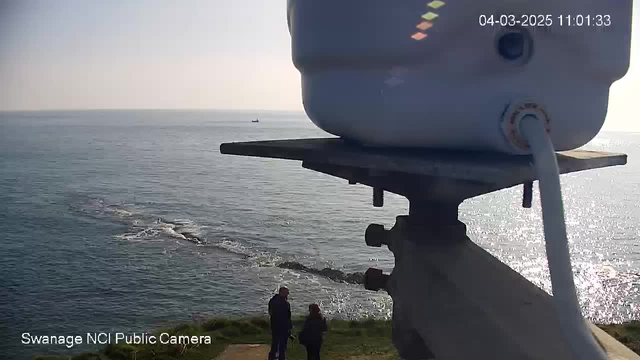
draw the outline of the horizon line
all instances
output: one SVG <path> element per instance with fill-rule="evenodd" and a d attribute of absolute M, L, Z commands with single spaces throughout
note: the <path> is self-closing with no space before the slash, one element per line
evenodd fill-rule
<path fill-rule="evenodd" d="M 300 113 L 305 113 L 305 110 L 287 110 L 265 109 L 234 109 L 212 108 L 89 108 L 83 109 L 77 108 L 73 109 L 57 108 L 55 109 L 10 109 L 8 110 L 0 109 L 0 113 L 16 113 L 23 112 L 21 113 L 32 112 L 78 112 L 101 111 L 208 111 L 231 112 L 277 112 Z"/>
<path fill-rule="evenodd" d="M 44 109 L 36 110 L 32 109 L 4 110 L 0 109 L 0 114 L 21 113 L 72 112 L 97 112 L 101 111 L 106 112 L 147 111 L 165 111 L 169 112 L 173 111 L 177 112 L 182 111 L 190 111 L 195 112 L 199 111 L 206 112 L 220 112 L 253 113 L 260 112 L 302 114 L 307 117 L 305 110 L 285 110 L 263 109 L 233 109 L 199 108 L 102 108 L 93 108 L 91 109 Z M 607 129 L 603 127 L 599 132 L 613 132 L 636 133 L 640 133 L 640 131 L 635 130 L 611 129 Z"/>

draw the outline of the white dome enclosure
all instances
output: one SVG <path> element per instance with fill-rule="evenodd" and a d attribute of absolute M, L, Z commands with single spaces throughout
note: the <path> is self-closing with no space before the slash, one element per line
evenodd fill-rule
<path fill-rule="evenodd" d="M 610 86 L 627 72 L 630 59 L 632 0 L 508 1 L 432 0 L 289 0 L 287 13 L 292 42 L 293 62 L 302 75 L 302 96 L 306 113 L 317 126 L 330 133 L 365 145 L 392 147 L 421 147 L 494 151 L 516 154 L 529 153 L 527 147 L 519 146 L 517 130 L 511 129 L 508 121 L 522 111 L 543 114 L 554 148 L 558 151 L 574 149 L 587 143 L 599 132 L 605 120 Z"/>

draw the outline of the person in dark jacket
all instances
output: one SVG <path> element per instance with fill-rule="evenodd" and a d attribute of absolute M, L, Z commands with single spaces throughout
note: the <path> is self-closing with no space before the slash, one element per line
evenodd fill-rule
<path fill-rule="evenodd" d="M 317 304 L 311 304 L 309 307 L 309 314 L 305 320 L 302 330 L 299 337 L 299 342 L 305 346 L 308 360 L 320 360 L 320 351 L 323 340 L 323 332 L 328 331 L 326 319 L 323 317 Z"/>
<path fill-rule="evenodd" d="M 270 323 L 272 338 L 271 350 L 269 354 L 269 360 L 274 360 L 276 357 L 276 353 L 278 353 L 278 360 L 285 360 L 288 339 L 291 333 L 292 326 L 290 305 L 287 300 L 290 291 L 285 287 L 281 287 L 278 293 L 272 297 L 268 304 L 268 309 L 270 317 Z"/>

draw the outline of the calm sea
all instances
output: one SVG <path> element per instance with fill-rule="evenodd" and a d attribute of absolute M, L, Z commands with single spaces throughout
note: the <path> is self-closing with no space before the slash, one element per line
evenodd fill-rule
<path fill-rule="evenodd" d="M 370 189 L 303 169 L 298 162 L 220 155 L 221 142 L 328 136 L 301 114 L 197 111 L 92 111 L 70 112 L 0 113 L 0 352 L 4 359 L 25 359 L 36 353 L 68 353 L 65 347 L 22 346 L 21 333 L 41 335 L 82 335 L 88 332 L 120 332 L 143 331 L 207 316 L 265 314 L 268 297 L 282 284 L 290 287 L 293 311 L 302 313 L 310 302 L 318 302 L 327 316 L 354 318 L 366 316 L 390 317 L 391 303 L 387 295 L 365 291 L 362 286 L 336 282 L 314 274 L 276 267 L 289 260 L 314 268 L 332 268 L 348 273 L 365 271 L 369 266 L 391 271 L 394 262 L 390 252 L 365 246 L 363 233 L 369 223 L 393 224 L 396 215 L 407 213 L 407 200 L 387 195 L 384 209 L 372 208 Z M 585 315 L 592 321 L 613 322 L 640 318 L 640 161 L 640 133 L 602 133 L 586 148 L 629 153 L 629 165 L 563 176 L 563 189 L 576 279 Z M 464 202 L 460 211 L 472 239 L 545 290 L 550 290 L 538 198 L 531 209 L 520 208 L 520 189 L 510 189 Z"/>

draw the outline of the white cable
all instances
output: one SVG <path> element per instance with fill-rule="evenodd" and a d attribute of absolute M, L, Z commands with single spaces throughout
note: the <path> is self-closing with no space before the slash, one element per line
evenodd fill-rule
<path fill-rule="evenodd" d="M 546 250 L 553 291 L 553 303 L 566 339 L 578 360 L 606 360 L 607 356 L 592 335 L 582 315 L 576 293 L 570 259 L 557 161 L 553 146 L 541 120 L 531 115 L 525 115 L 519 123 L 520 132 L 527 140 L 531 149 L 539 182 L 539 189 L 541 200 Z"/>

